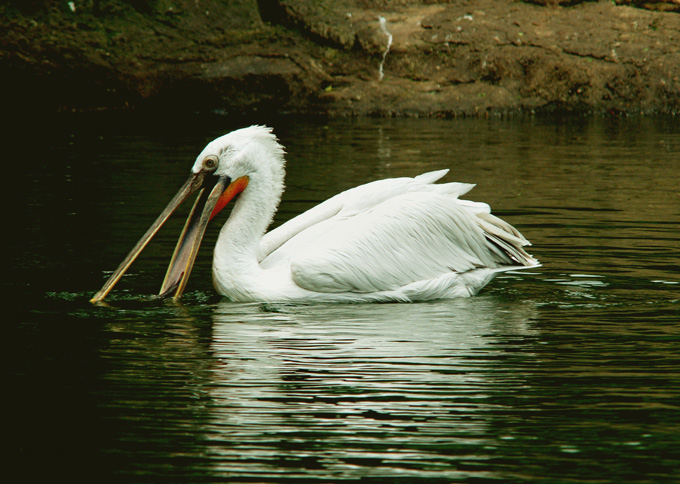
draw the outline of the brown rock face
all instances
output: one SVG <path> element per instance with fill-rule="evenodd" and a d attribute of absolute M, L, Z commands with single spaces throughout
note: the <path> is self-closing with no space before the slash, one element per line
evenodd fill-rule
<path fill-rule="evenodd" d="M 679 113 L 680 105 L 680 17 L 676 0 L 639 2 L 622 0 L 611 2 L 479 0 L 473 1 L 285 0 L 0 0 L 0 71 L 6 87 L 6 105 L 12 110 L 85 110 L 142 108 L 192 111 L 317 113 L 335 115 L 387 115 L 448 116 L 522 112 L 567 111 L 589 113 Z"/>

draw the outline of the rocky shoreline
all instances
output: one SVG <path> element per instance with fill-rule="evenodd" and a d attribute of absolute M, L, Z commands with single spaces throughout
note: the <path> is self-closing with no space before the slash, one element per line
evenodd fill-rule
<path fill-rule="evenodd" d="M 6 87 L 5 107 L 12 112 L 97 111 L 139 109 L 164 111 L 319 114 L 333 116 L 469 116 L 556 112 L 587 114 L 680 114 L 680 2 L 673 0 L 640 3 L 643 8 L 630 1 L 548 1 L 478 0 L 472 1 L 298 0 L 0 0 L 0 71 Z"/>

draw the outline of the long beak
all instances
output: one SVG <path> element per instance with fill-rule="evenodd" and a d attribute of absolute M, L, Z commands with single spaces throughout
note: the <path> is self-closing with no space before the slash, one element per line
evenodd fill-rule
<path fill-rule="evenodd" d="M 232 181 L 227 177 L 214 176 L 205 172 L 199 172 L 191 176 L 169 203 L 163 211 L 106 282 L 100 291 L 90 299 L 93 304 L 104 299 L 178 206 L 193 194 L 199 192 L 177 244 L 160 291 L 160 297 L 168 296 L 174 291 L 174 299 L 180 298 L 183 292 L 194 264 L 205 230 L 209 222 L 232 198 L 245 189 L 249 181 L 248 177 L 242 177 Z"/>
<path fill-rule="evenodd" d="M 202 187 L 205 173 L 201 172 L 191 176 L 172 199 L 156 220 L 138 242 L 106 282 L 100 291 L 99 291 L 91 298 L 90 302 L 95 303 L 104 299 L 143 250 L 154 236 L 180 204 Z"/>
<path fill-rule="evenodd" d="M 231 181 L 228 177 L 218 177 L 215 185 L 209 193 L 205 190 L 201 190 L 188 217 L 183 230 L 179 238 L 165 277 L 159 293 L 160 297 L 167 297 L 174 291 L 174 298 L 179 300 L 185 288 L 207 226 L 224 193 L 230 185 Z"/>

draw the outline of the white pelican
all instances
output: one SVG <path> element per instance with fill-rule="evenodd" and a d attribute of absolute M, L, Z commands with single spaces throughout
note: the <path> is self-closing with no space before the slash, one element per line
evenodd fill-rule
<path fill-rule="evenodd" d="M 230 216 L 220 231 L 214 252 L 213 281 L 217 292 L 235 301 L 323 301 L 328 302 L 413 301 L 474 295 L 499 272 L 536 267 L 540 264 L 522 248 L 530 244 L 514 227 L 491 214 L 487 204 L 458 199 L 475 185 L 460 183 L 435 184 L 448 170 L 435 171 L 411 178 L 395 178 L 376 181 L 344 191 L 265 234 L 279 204 L 284 188 L 284 150 L 269 127 L 251 126 L 222 136 L 209 143 L 197 157 L 188 180 L 98 293 L 91 300 L 96 303 L 104 298 L 178 205 L 193 193 L 199 193 L 177 245 L 160 292 L 161 296 L 182 296 L 207 224 L 230 200 L 240 193 Z"/>

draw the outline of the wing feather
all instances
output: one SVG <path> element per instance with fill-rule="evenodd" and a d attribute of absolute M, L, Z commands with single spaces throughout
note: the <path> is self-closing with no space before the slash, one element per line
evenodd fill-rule
<path fill-rule="evenodd" d="M 300 246 L 306 244 L 305 239 L 316 238 L 319 231 L 317 226 L 331 219 L 341 219 L 353 216 L 399 195 L 416 191 L 432 191 L 457 197 L 466 193 L 473 188 L 474 184 L 456 183 L 433 184 L 447 174 L 449 170 L 445 169 L 422 174 L 413 178 L 405 177 L 377 180 L 345 191 L 336 195 L 307 211 L 297 216 L 264 235 L 259 247 L 258 260 L 265 266 L 270 266 L 294 255 Z"/>
<path fill-rule="evenodd" d="M 327 225 L 323 234 L 291 260 L 292 279 L 303 288 L 319 292 L 373 292 L 394 290 L 414 282 L 432 279 L 448 272 L 462 273 L 477 268 L 519 264 L 504 249 L 509 242 L 499 235 L 491 234 L 495 239 L 490 240 L 475 213 L 468 209 L 454 197 L 430 192 L 404 194 L 390 199 L 372 209 Z"/>
<path fill-rule="evenodd" d="M 379 180 L 342 192 L 266 234 L 260 246 L 260 265 L 264 269 L 289 265 L 293 281 L 302 288 L 317 292 L 355 292 L 366 293 L 395 290 L 414 283 L 421 283 L 454 273 L 464 273 L 474 269 L 539 264 L 521 248 L 530 244 L 514 227 L 491 214 L 489 204 L 458 199 L 475 185 L 455 182 L 436 184 L 449 170 L 440 170 L 409 178 L 398 178 Z"/>

